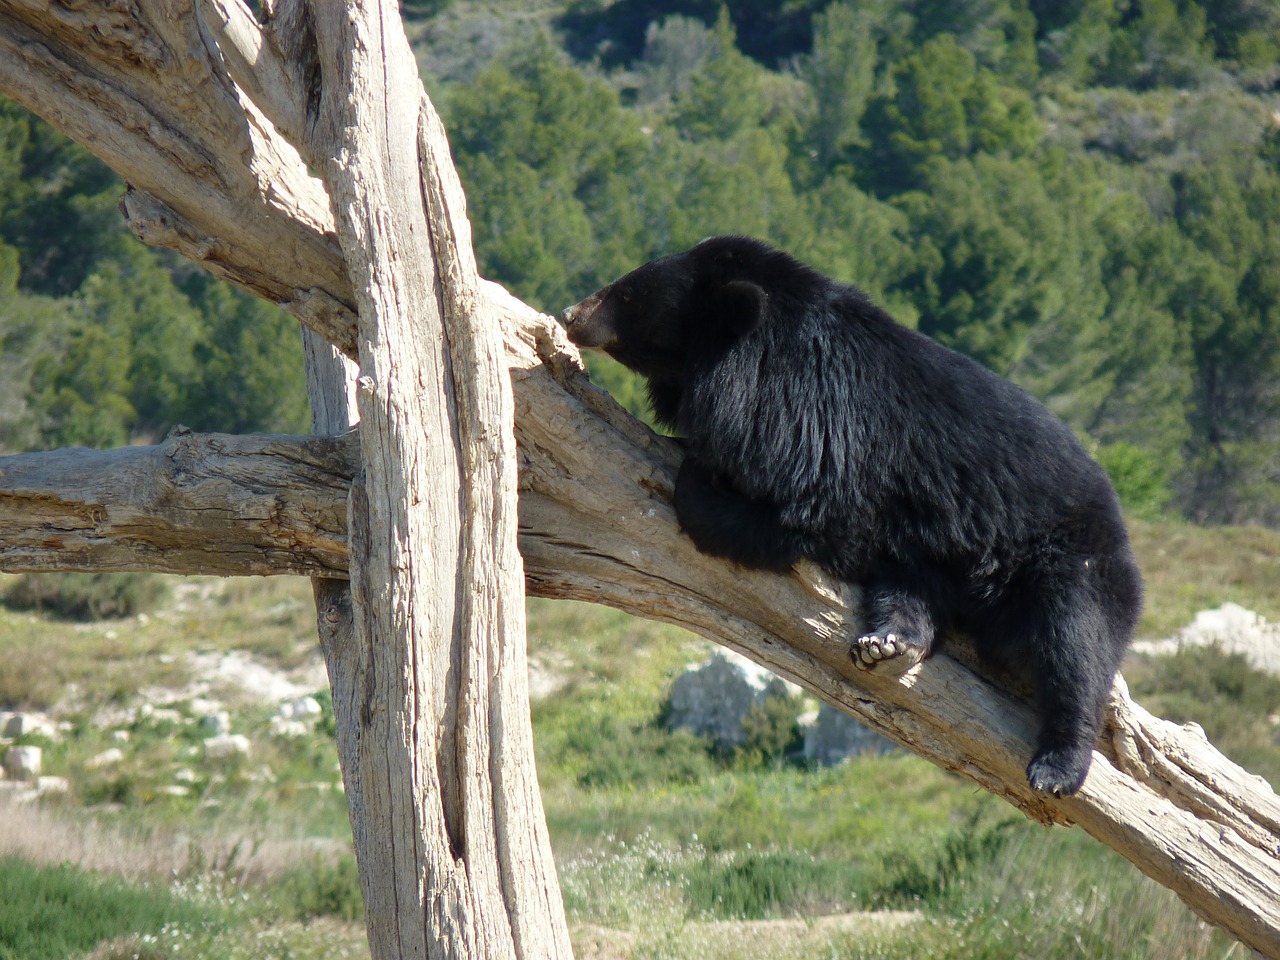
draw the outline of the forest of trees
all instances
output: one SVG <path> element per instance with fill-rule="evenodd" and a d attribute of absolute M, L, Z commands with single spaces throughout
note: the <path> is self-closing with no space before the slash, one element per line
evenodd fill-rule
<path fill-rule="evenodd" d="M 554 313 L 644 260 L 725 231 L 755 234 L 872 293 L 898 317 L 1028 387 L 1086 438 L 1136 514 L 1176 513 L 1199 521 L 1280 524 L 1280 4 L 1273 0 L 903 0 L 756 0 L 724 6 L 711 0 L 583 0 L 537 4 L 446 2 L 406 3 L 429 91 L 444 113 L 468 198 L 482 272 L 541 309 Z M 121 185 L 96 161 L 15 107 L 0 106 L 0 451 L 72 444 L 109 445 L 158 436 L 176 421 L 200 430 L 303 429 L 305 408 L 297 330 L 279 311 L 227 290 L 191 266 L 132 241 L 115 210 Z M 623 370 L 600 363 L 595 375 L 639 412 L 643 393 Z"/>

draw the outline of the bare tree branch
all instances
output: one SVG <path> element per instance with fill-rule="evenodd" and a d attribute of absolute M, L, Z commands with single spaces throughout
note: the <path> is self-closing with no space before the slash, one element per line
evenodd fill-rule
<path fill-rule="evenodd" d="M 1131 701 L 1119 683 L 1100 752 L 1081 794 L 1062 801 L 1031 794 L 1024 780 L 1035 722 L 1025 705 L 944 652 L 898 678 L 882 679 L 855 671 L 846 652 L 851 613 L 820 576 L 807 572 L 783 576 L 741 571 L 700 555 L 677 530 L 669 498 L 678 453 L 582 380 L 576 355 L 551 322 L 491 285 L 478 286 L 479 310 L 501 317 L 512 380 L 520 463 L 520 540 L 529 592 L 607 603 L 636 614 L 680 624 L 745 653 L 933 761 L 995 792 L 1038 821 L 1077 823 L 1183 897 L 1193 910 L 1266 955 L 1280 957 L 1280 803 L 1268 785 L 1222 758 L 1197 731 L 1156 720 Z M 91 147 L 136 186 L 126 208 L 139 235 L 167 244 L 256 293 L 287 305 L 302 321 L 352 356 L 358 352 L 352 310 L 357 298 L 348 282 L 327 201 L 275 127 L 293 130 L 316 115 L 314 77 L 294 75 L 308 34 L 297 27 L 232 40 L 229 33 L 252 28 L 233 14 L 175 19 L 165 4 L 140 0 L 127 17 L 102 9 L 71 11 L 27 0 L 0 0 L 0 87 Z M 275 50 L 279 63 L 258 71 L 253 50 Z M 430 223 L 439 223 L 443 210 L 433 206 Z"/>
<path fill-rule="evenodd" d="M 145 570 L 175 574 L 256 575 L 285 573 L 346 577 L 346 499 L 359 458 L 355 437 L 301 437 L 198 435 L 177 429 L 160 445 L 103 451 L 75 449 L 0 457 L 0 570 L 15 572 L 54 570 L 116 571 Z"/>

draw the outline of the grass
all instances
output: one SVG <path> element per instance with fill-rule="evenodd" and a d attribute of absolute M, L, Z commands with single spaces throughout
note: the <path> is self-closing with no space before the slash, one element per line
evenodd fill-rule
<path fill-rule="evenodd" d="M 1257 527 L 1201 527 L 1174 521 L 1157 523 L 1132 520 L 1129 525 L 1133 544 L 1146 586 L 1145 612 L 1136 632 L 1140 638 L 1156 639 L 1172 636 L 1177 630 L 1191 622 L 1197 612 L 1234 602 L 1251 609 L 1273 622 L 1280 620 L 1280 594 L 1274 587 L 1280 580 L 1280 531 Z"/>
<path fill-rule="evenodd" d="M 998 800 L 908 754 L 855 758 L 837 768 L 805 769 L 750 754 L 717 755 L 704 740 L 662 726 L 662 704 L 673 674 L 711 649 L 685 632 L 579 603 L 529 602 L 529 651 L 553 692 L 534 704 L 533 718 L 543 796 L 571 927 L 581 952 L 602 958 L 833 958 L 1227 957 L 1231 941 L 1200 923 L 1171 895 L 1079 831 L 1048 830 L 1021 820 Z M 314 615 L 306 582 L 285 580 L 178 580 L 169 603 L 140 616 L 88 624 L 0 607 L 0 707 L 47 707 L 71 729 L 45 747 L 45 771 L 70 777 L 72 793 L 36 806 L 7 807 L 0 816 L 0 862 L 27 871 L 21 884 L 111 905 L 119 924 L 90 924 L 91 906 L 65 936 L 42 912 L 46 898 L 3 897 L 0 955 L 93 958 L 365 957 L 362 908 L 328 713 L 312 734 L 290 741 L 267 734 L 274 705 L 231 699 L 232 729 L 253 739 L 252 757 L 218 767 L 203 764 L 196 708 L 179 701 L 176 715 L 131 716 L 139 689 L 189 684 L 185 653 L 250 649 L 260 661 L 288 671 L 314 656 Z M 1137 523 L 1133 538 L 1148 579 L 1147 636 L 1169 635 L 1203 609 L 1232 599 L 1273 619 L 1280 615 L 1272 585 L 1280 579 L 1280 533 Z M 1144 703 L 1165 716 L 1200 722 L 1224 752 L 1273 781 L 1280 776 L 1280 755 L 1268 717 L 1280 712 L 1280 680 L 1258 676 L 1237 659 L 1211 651 L 1127 664 L 1130 686 Z M 122 762 L 94 769 L 89 760 L 111 745 L 123 748 Z M 783 725 L 765 717 L 762 737 L 778 740 Z M 33 953 L 28 938 L 36 930 L 52 954 Z"/>
<path fill-rule="evenodd" d="M 157 937 L 162 931 L 184 930 L 197 931 L 202 936 L 217 932 L 223 921 L 217 909 L 182 898 L 164 888 L 137 886 L 112 877 L 95 877 L 68 865 L 36 865 L 11 857 L 0 858 L 0 960 L 58 960 L 96 947 L 101 942 L 125 934 Z"/>

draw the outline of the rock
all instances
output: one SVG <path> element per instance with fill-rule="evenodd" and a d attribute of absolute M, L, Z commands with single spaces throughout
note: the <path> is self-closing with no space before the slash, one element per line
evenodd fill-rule
<path fill-rule="evenodd" d="M 204 756 L 207 761 L 223 761 L 239 758 L 247 758 L 251 752 L 251 743 L 247 737 L 238 734 L 213 737 L 204 740 Z"/>
<path fill-rule="evenodd" d="M 110 748 L 86 760 L 84 766 L 88 769 L 99 769 L 104 767 L 117 765 L 124 760 L 124 752 L 119 748 Z"/>
<path fill-rule="evenodd" d="M 310 732 L 323 713 L 320 703 L 314 697 L 308 696 L 281 703 L 270 722 L 270 734 L 278 737 L 295 738 L 305 736 Z"/>
<path fill-rule="evenodd" d="M 293 719 L 286 719 L 278 716 L 273 718 L 270 723 L 269 731 L 272 736 L 293 739 L 303 737 L 311 732 L 311 726 L 301 720 Z"/>
<path fill-rule="evenodd" d="M 716 650 L 704 664 L 690 667 L 673 682 L 667 724 L 673 728 L 687 728 L 698 734 L 712 737 L 722 748 L 742 745 L 745 739 L 742 722 L 748 711 L 769 696 L 786 696 L 792 688 L 787 683 L 748 659 L 730 651 Z"/>
<path fill-rule="evenodd" d="M 282 703 L 278 709 L 276 716 L 284 720 L 313 721 L 321 716 L 322 709 L 318 701 L 313 697 L 308 696 Z"/>
<path fill-rule="evenodd" d="M 113 742 L 125 744 L 131 741 L 131 731 L 124 729 L 118 729 L 111 732 L 110 738 Z"/>
<path fill-rule="evenodd" d="M 36 792 L 38 796 L 57 795 L 69 794 L 70 788 L 69 782 L 65 777 L 57 776 L 41 776 L 36 779 Z"/>
<path fill-rule="evenodd" d="M 1135 653 L 1153 655 L 1171 655 L 1184 649 L 1215 645 L 1225 653 L 1239 653 L 1257 670 L 1280 676 L 1280 625 L 1268 623 L 1263 617 L 1234 603 L 1228 603 L 1218 608 L 1199 612 L 1191 623 L 1172 638 L 1158 641 L 1141 641 L 1132 645 Z"/>
<path fill-rule="evenodd" d="M 884 754 L 899 749 L 893 742 L 872 730 L 855 718 L 823 702 L 810 723 L 802 723 L 803 737 L 802 756 L 806 759 L 822 765 L 835 765 L 850 756 L 866 753 Z"/>
<path fill-rule="evenodd" d="M 37 713 L 14 713 L 9 715 L 2 732 L 5 737 L 12 739 L 36 735 L 43 736 L 51 740 L 55 738 L 55 729 L 52 723 L 42 715 Z"/>
<path fill-rule="evenodd" d="M 42 767 L 42 751 L 40 747 L 32 746 L 11 746 L 6 752 L 4 762 L 5 768 L 9 776 L 16 780 L 32 781 L 39 777 Z"/>
<path fill-rule="evenodd" d="M 231 728 L 231 721 L 229 712 L 225 710 L 219 710 L 200 716 L 199 727 L 213 737 L 221 737 L 230 734 Z"/>

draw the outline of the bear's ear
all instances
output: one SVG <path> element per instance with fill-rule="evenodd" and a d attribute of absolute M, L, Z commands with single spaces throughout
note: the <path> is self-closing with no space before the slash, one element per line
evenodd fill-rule
<path fill-rule="evenodd" d="M 732 336 L 744 336 L 765 322 L 768 310 L 768 294 L 761 286 L 746 280 L 736 280 L 724 284 L 716 291 L 715 304 L 724 332 Z"/>

